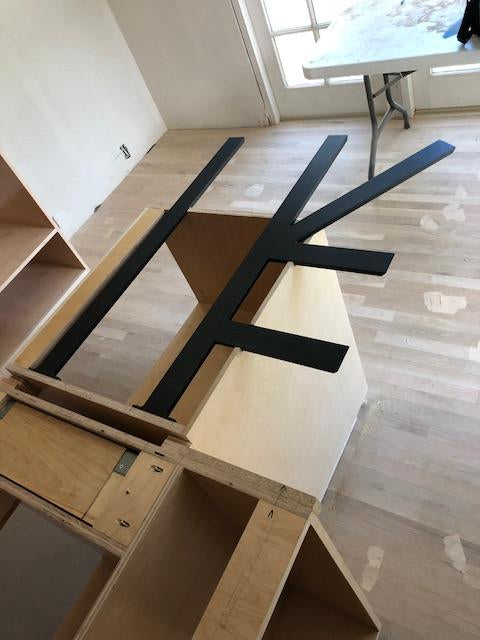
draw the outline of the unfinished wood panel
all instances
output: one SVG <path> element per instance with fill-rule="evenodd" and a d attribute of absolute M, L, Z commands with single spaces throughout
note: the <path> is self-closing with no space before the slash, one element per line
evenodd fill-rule
<path fill-rule="evenodd" d="M 84 271 L 85 265 L 76 252 L 63 237 L 52 220 L 44 213 L 4 159 L 0 155 L 0 251 L 1 255 L 0 274 L 0 367 L 20 349 L 22 345 L 61 300 Z M 49 263 L 47 272 L 42 262 Z"/>
<path fill-rule="evenodd" d="M 119 559 L 108 556 L 103 556 L 81 595 L 74 604 L 59 628 L 57 630 L 52 640 L 72 640 L 80 626 L 92 607 L 112 573 Z"/>
<path fill-rule="evenodd" d="M 123 447 L 101 438 L 23 405 L 16 403 L 0 421 L 0 473 L 8 478 L 79 517 L 84 515 L 103 486 L 124 451 Z"/>
<path fill-rule="evenodd" d="M 380 628 L 380 622 L 368 603 L 366 597 L 316 516 L 312 515 L 310 519 L 310 527 L 294 564 L 288 580 L 289 584 L 300 591 L 308 593 L 326 606 L 377 630 Z M 324 579 L 318 580 L 319 574 Z"/>
<path fill-rule="evenodd" d="M 243 214 L 233 211 L 227 213 L 200 211 L 190 211 L 168 239 L 167 244 L 184 275 L 198 300 L 211 305 L 216 299 L 270 221 L 270 217 L 262 217 L 249 214 Z M 241 309 L 245 312 L 255 313 L 265 298 L 282 269 L 283 265 L 271 263 L 266 268 L 242 304 Z"/>
<path fill-rule="evenodd" d="M 11 281 L 26 265 L 44 245 L 56 232 L 55 230 L 47 227 L 22 225 L 18 224 L 4 223 L 0 223 L 0 246 L 2 259 L 0 265 L 0 291 L 2 291 Z"/>
<path fill-rule="evenodd" d="M 199 622 L 241 536 L 243 528 L 232 522 L 188 472 L 183 472 L 171 485 L 169 490 L 160 502 L 154 515 L 133 549 L 119 565 L 102 597 L 78 638 L 96 640 L 117 636 L 145 638 L 164 637 L 170 640 L 190 640 Z M 224 500 L 228 501 L 235 490 L 224 487 Z M 253 498 L 249 517 L 257 502 Z"/>
<path fill-rule="evenodd" d="M 195 449 L 294 487 L 321 499 L 353 427 L 359 409 L 366 395 L 366 383 L 355 342 L 335 272 L 290 265 L 284 272 L 255 318 L 254 324 L 265 327 L 349 345 L 349 350 L 338 373 L 333 374 L 237 350 L 233 354 L 189 430 L 189 438 Z M 316 244 L 326 244 L 324 232 L 315 237 Z"/>
<path fill-rule="evenodd" d="M 96 529 L 126 545 L 130 543 L 139 531 L 141 524 L 170 477 L 176 466 L 156 456 L 141 452 L 125 476 L 116 473 L 112 473 L 83 519 Z"/>
<path fill-rule="evenodd" d="M 28 369 L 12 362 L 7 368 L 14 375 L 25 382 L 45 399 L 77 412 L 89 418 L 99 421 L 135 436 L 148 440 L 154 444 L 161 444 L 166 437 L 173 436 L 185 441 L 189 441 L 184 434 L 185 430 L 184 426 L 105 397 Z"/>
<path fill-rule="evenodd" d="M 362 591 L 315 515 L 311 515 L 307 531 L 286 583 L 264 637 L 269 640 L 309 640 L 313 637 L 323 640 L 337 639 L 342 640 L 375 640 L 378 635 L 381 625 Z"/>
<path fill-rule="evenodd" d="M 13 513 L 18 505 L 18 501 L 12 496 L 5 492 L 0 489 L 0 530 Z"/>
<path fill-rule="evenodd" d="M 79 255 L 69 247 L 58 229 L 54 236 L 49 240 L 38 254 L 38 260 L 39 262 L 78 269 L 84 269 L 85 265 Z"/>
<path fill-rule="evenodd" d="M 7 400 L 16 400 L 25 405 L 31 407 L 51 416 L 55 417 L 105 438 L 123 446 L 138 451 L 145 451 L 154 454 L 159 448 L 158 446 L 141 439 L 70 410 L 53 403 L 46 401 L 41 398 L 8 386 L 0 380 L 0 411 L 2 406 L 2 393 L 6 396 Z"/>
<path fill-rule="evenodd" d="M 106 553 L 116 557 L 121 557 L 127 548 L 122 544 L 104 535 L 66 511 L 55 506 L 49 502 L 0 475 L 0 489 L 7 493 L 23 504 L 29 507 L 52 520 L 58 525 L 66 529 L 72 534 L 78 537 L 83 541 L 96 548 L 103 549 Z"/>
<path fill-rule="evenodd" d="M 245 522 L 245 510 L 238 507 L 238 496 L 246 495 L 255 497 L 260 500 L 264 500 L 307 519 L 311 513 L 320 513 L 320 505 L 314 497 L 296 489 L 274 481 L 239 467 L 233 466 L 219 459 L 210 457 L 183 444 L 175 442 L 169 439 L 162 446 L 160 450 L 170 461 L 177 463 L 186 469 L 194 473 L 197 480 L 216 502 L 224 507 L 230 503 L 229 517 L 238 522 L 231 509 L 236 509 L 244 514 L 241 522 Z M 225 501 L 225 484 L 237 490 L 235 494 L 229 494 L 229 501 Z M 215 486 L 215 495 L 211 493 Z M 219 491 L 223 499 L 218 495 Z M 207 479 L 212 482 L 207 483 Z"/>
<path fill-rule="evenodd" d="M 271 621 L 262 639 L 265 640 L 378 640 L 378 630 L 366 627 L 355 620 L 338 611 L 327 606 L 317 599 L 288 585 L 280 599 Z M 315 576 L 319 582 L 323 580 L 322 574 Z"/>
<path fill-rule="evenodd" d="M 91 297 L 125 258 L 131 250 L 141 239 L 162 214 L 159 210 L 148 209 L 140 216 L 112 249 L 100 264 L 76 289 L 67 299 L 49 321 L 21 353 L 16 360 L 19 365 L 29 367 L 41 358 L 55 339 L 65 331 Z"/>
<path fill-rule="evenodd" d="M 71 289 L 85 273 L 83 268 L 76 268 L 42 261 L 42 252 L 48 250 L 48 243 L 42 249 L 0 294 L 0 365 L 10 358 L 21 348 L 23 343 L 35 332 L 41 322 L 51 314 Z"/>
<path fill-rule="evenodd" d="M 304 536 L 307 526 L 305 519 L 260 500 L 236 548 L 201 621 L 193 636 L 193 640 L 208 640 L 212 638 L 219 640 L 255 640 L 261 637 L 288 575 Z"/>

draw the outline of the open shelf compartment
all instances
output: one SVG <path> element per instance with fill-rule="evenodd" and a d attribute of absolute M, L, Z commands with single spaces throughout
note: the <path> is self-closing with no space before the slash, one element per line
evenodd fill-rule
<path fill-rule="evenodd" d="M 56 232 L 33 258 L 0 293 L 0 366 L 14 355 L 42 321 L 50 315 L 85 271 L 83 266 L 69 250 L 60 236 Z"/>
<path fill-rule="evenodd" d="M 164 637 L 170 640 L 190 640 L 242 535 L 256 504 L 256 499 L 237 490 L 183 469 L 171 486 L 141 539 L 118 573 L 113 579 L 88 629 L 77 637 L 99 640 L 119 634 L 127 638 L 145 638 Z"/>
<path fill-rule="evenodd" d="M 302 639 L 376 640 L 380 626 L 360 589 L 346 568 L 315 515 L 301 515 L 193 471 L 179 468 L 149 521 L 109 582 L 78 633 L 75 640 L 101 640 L 121 634 L 127 638 L 167 637 L 171 640 L 201 640 L 234 638 L 238 640 L 275 639 Z"/>

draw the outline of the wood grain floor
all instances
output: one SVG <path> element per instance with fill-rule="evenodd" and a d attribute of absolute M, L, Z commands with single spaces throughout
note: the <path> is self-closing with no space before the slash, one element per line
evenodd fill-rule
<path fill-rule="evenodd" d="M 480 633 L 480 113 L 416 116 L 412 130 L 404 132 L 399 121 L 390 123 L 379 147 L 379 171 L 440 137 L 458 147 L 455 154 L 329 229 L 331 245 L 395 251 L 391 272 L 383 279 L 342 273 L 340 279 L 369 384 L 369 397 L 328 491 L 321 518 L 385 625 L 383 640 L 479 640 Z M 168 207 L 228 135 L 245 135 L 246 144 L 198 204 L 208 208 L 273 212 L 328 133 L 349 133 L 349 142 L 305 211 L 312 210 L 365 180 L 369 139 L 368 122 L 362 118 L 313 122 L 292 122 L 268 129 L 254 129 L 168 132 L 74 238 L 75 247 L 93 265 L 147 205 Z M 162 250 L 68 365 L 61 377 L 122 400 L 128 397 L 193 306 L 192 295 L 166 250 Z"/>

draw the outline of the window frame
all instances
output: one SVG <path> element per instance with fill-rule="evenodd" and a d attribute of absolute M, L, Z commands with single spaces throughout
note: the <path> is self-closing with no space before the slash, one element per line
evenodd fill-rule
<path fill-rule="evenodd" d="M 305 77 L 305 83 L 290 85 L 286 78 L 282 61 L 278 48 L 276 40 L 277 37 L 299 33 L 308 33 L 312 31 L 315 43 L 318 42 L 321 36 L 321 32 L 329 27 L 332 22 L 321 22 L 317 21 L 313 0 L 299 0 L 306 3 L 310 21 L 309 25 L 280 29 L 273 29 L 265 0 L 260 0 L 265 16 L 269 34 L 271 39 L 284 85 L 287 90 L 314 87 L 323 87 L 355 84 L 362 81 L 362 76 L 344 76 L 340 82 L 335 78 L 323 78 L 315 80 L 307 80 Z"/>

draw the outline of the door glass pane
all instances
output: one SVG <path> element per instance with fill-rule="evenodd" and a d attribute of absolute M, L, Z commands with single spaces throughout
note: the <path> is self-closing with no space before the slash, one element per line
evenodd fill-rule
<path fill-rule="evenodd" d="M 313 0 L 314 9 L 317 23 L 321 24 L 330 22 L 343 12 L 347 8 L 355 3 L 355 0 L 335 0 L 335 3 L 331 0 Z"/>
<path fill-rule="evenodd" d="M 272 31 L 276 31 L 298 27 L 302 27 L 309 26 L 311 23 L 306 0 L 264 0 L 265 7 L 269 20 Z"/>
<path fill-rule="evenodd" d="M 306 79 L 303 73 L 302 65 L 308 57 L 309 50 L 311 50 L 314 44 L 314 36 L 312 31 L 297 33 L 273 37 L 277 50 L 286 83 L 289 87 L 314 83 L 319 84 L 318 81 L 314 81 Z"/>

